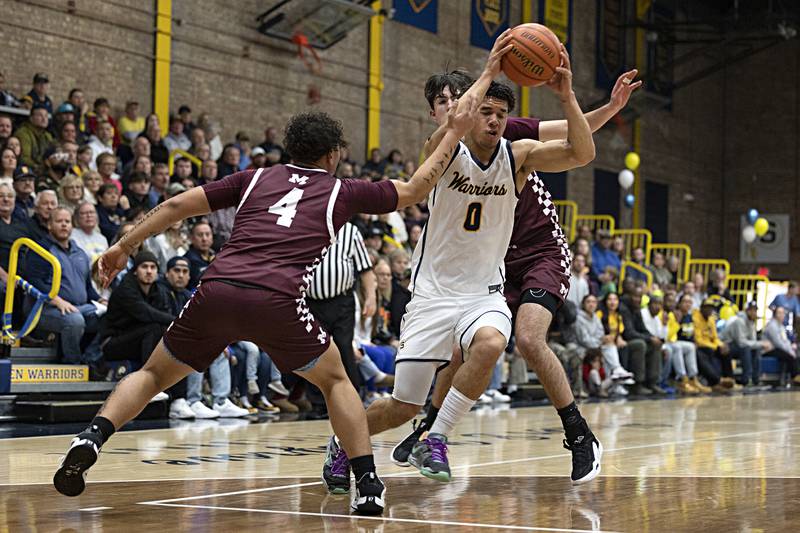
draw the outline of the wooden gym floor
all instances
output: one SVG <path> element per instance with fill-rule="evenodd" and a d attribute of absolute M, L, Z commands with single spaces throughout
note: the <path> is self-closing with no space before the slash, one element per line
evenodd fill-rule
<path fill-rule="evenodd" d="M 570 453 L 562 448 L 560 423 L 552 407 L 473 411 L 458 428 L 449 452 L 455 478 L 450 484 L 437 483 L 390 463 L 388 452 L 409 427 L 384 434 L 374 440 L 379 471 L 387 483 L 387 509 L 383 517 L 350 517 L 348 496 L 328 496 L 319 479 L 329 428 L 327 421 L 251 424 L 244 420 L 177 423 L 170 429 L 119 432 L 112 438 L 89 474 L 87 490 L 77 499 L 56 494 L 49 481 L 71 437 L 55 436 L 0 440 L 0 531 L 193 531 L 384 531 L 588 531 L 665 532 L 800 531 L 800 400 L 800 391 L 653 401 L 628 401 L 583 404 L 582 411 L 605 448 L 602 476 L 590 484 L 574 487 L 569 483 Z"/>

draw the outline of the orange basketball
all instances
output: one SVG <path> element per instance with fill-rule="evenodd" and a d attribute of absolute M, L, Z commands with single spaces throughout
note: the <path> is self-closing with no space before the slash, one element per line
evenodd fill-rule
<path fill-rule="evenodd" d="M 560 42 L 554 33 L 545 26 L 535 23 L 517 25 L 512 31 L 512 49 L 504 55 L 501 61 L 501 67 L 506 76 L 520 86 L 539 86 L 551 79 L 561 62 L 560 55 Z"/>

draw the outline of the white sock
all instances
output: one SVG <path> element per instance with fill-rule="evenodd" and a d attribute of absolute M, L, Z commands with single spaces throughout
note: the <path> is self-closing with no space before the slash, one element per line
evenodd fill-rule
<path fill-rule="evenodd" d="M 477 401 L 468 398 L 458 391 L 455 387 L 451 387 L 443 402 L 436 419 L 428 433 L 437 433 L 447 436 L 452 432 L 455 426 L 470 410 Z"/>
<path fill-rule="evenodd" d="M 508 394 L 510 394 L 516 392 L 518 389 L 518 385 L 514 384 L 510 384 L 509 386 L 508 384 L 507 390 Z"/>

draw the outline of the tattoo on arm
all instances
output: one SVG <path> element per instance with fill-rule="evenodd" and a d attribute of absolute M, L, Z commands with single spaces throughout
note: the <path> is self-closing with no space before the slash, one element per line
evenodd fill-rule
<path fill-rule="evenodd" d="M 158 231 L 151 231 L 142 239 L 135 242 L 130 242 L 131 240 L 130 235 L 151 218 L 162 208 L 163 204 L 159 204 L 145 214 L 143 218 L 127 233 L 120 238 L 119 243 L 123 249 L 132 251 L 142 244 L 143 241 L 159 233 Z"/>
<path fill-rule="evenodd" d="M 436 175 L 443 173 L 446 167 L 447 162 L 451 156 L 452 149 L 446 153 L 435 163 L 434 163 L 433 167 L 427 176 L 423 177 L 423 179 L 427 184 L 431 185 Z"/>

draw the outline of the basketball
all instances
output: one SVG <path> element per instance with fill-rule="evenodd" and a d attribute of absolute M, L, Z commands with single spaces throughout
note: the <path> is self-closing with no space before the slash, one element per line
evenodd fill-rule
<path fill-rule="evenodd" d="M 512 49 L 502 58 L 501 67 L 506 76 L 520 86 L 539 86 L 544 84 L 555 74 L 555 70 L 560 64 L 560 42 L 554 33 L 544 25 L 533 23 L 517 25 L 512 31 Z"/>

